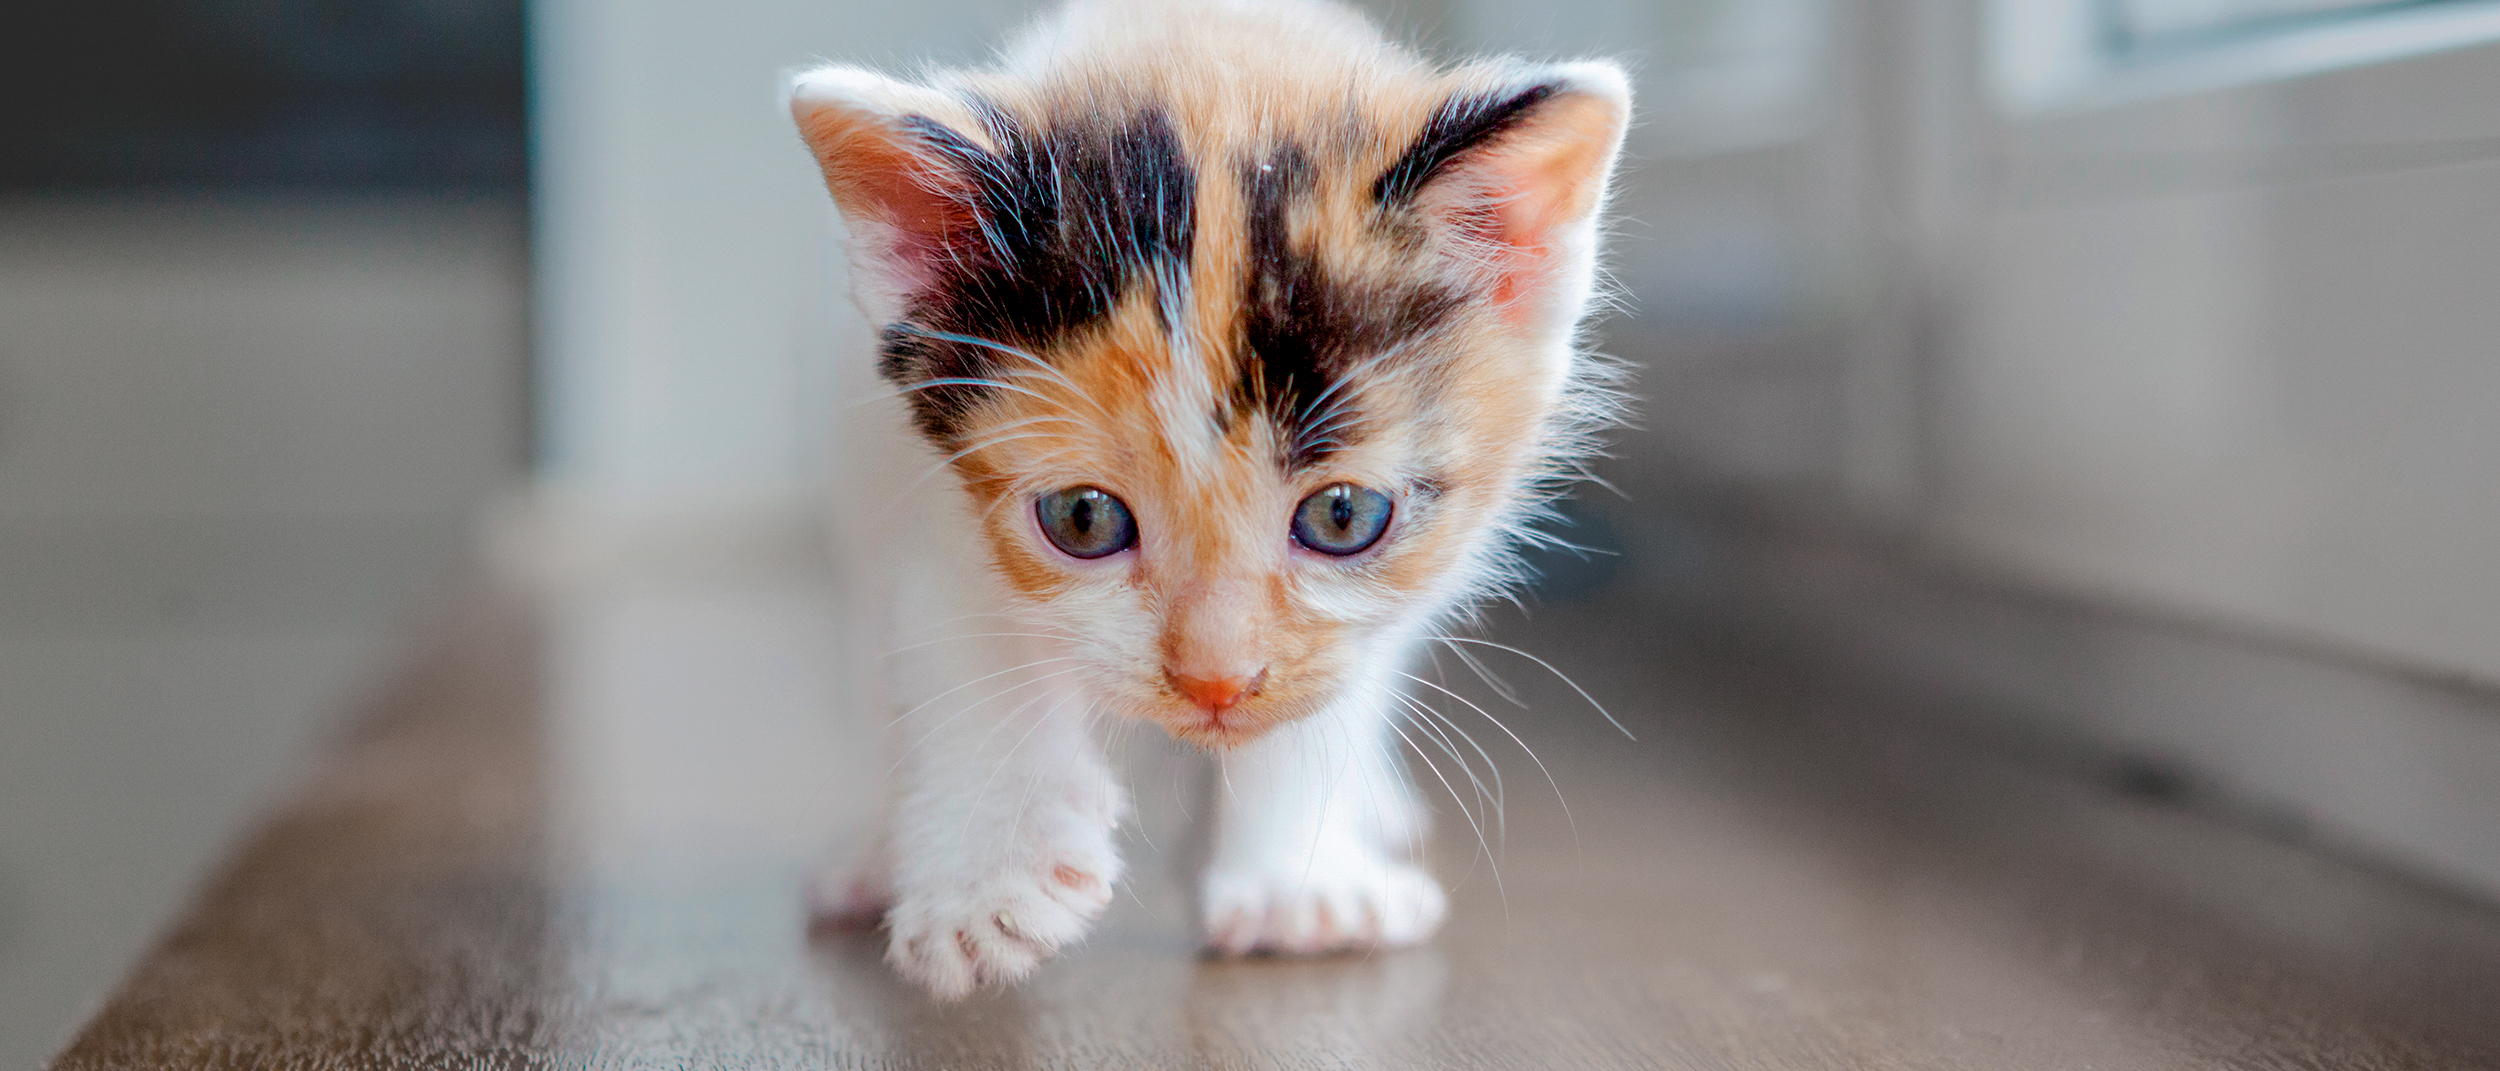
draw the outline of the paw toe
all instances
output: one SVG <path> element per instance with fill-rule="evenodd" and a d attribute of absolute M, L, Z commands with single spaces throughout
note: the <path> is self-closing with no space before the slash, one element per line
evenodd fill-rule
<path fill-rule="evenodd" d="M 1079 938 L 1110 901 L 1112 882 L 1097 872 L 1065 864 L 1044 870 L 999 876 L 969 895 L 907 899 L 893 911 L 888 960 L 907 977 L 943 1000 L 958 1000 L 979 986 L 1010 983 L 1028 974 L 1065 945 Z"/>
<path fill-rule="evenodd" d="M 1258 877 L 1211 875 L 1205 888 L 1203 922 L 1206 945 L 1219 952 L 1232 955 L 1268 952 L 1302 955 L 1416 944 L 1432 935 L 1446 911 L 1446 897 L 1427 873 L 1409 865 L 1385 863 L 1351 868 L 1335 874 Z"/>

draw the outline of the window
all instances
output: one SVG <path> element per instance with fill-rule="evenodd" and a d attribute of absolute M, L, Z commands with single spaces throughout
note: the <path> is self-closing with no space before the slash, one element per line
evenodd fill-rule
<path fill-rule="evenodd" d="M 2323 21 L 2403 7 L 2419 6 L 2427 0 L 2103 0 L 2108 28 L 2106 47 L 2124 54 L 2187 47 L 2307 26 Z"/>
<path fill-rule="evenodd" d="M 1992 0 L 1990 12 L 1988 68 L 2000 108 L 2015 114 L 2085 108 L 2127 100 L 2195 92 L 2354 66 L 2500 38 L 2500 0 Z"/>

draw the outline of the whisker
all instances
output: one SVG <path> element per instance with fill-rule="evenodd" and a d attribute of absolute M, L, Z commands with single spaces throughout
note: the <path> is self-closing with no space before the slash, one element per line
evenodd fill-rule
<path fill-rule="evenodd" d="M 972 822 L 978 817 L 980 805 L 989 787 L 1012 759 L 1014 755 L 1049 719 L 1065 701 L 1064 696 L 1059 703 L 1054 703 L 1050 709 L 1035 719 L 1034 723 L 1001 758 L 976 794 L 967 810 L 964 832 L 968 835 Z M 1015 826 L 1011 830 L 1011 836 L 1020 829 L 1023 808 L 1020 802 Z M 987 747 L 985 738 L 983 747 Z M 994 726 L 993 733 L 997 732 Z"/>
<path fill-rule="evenodd" d="M 1522 700 L 1505 680 L 1494 674 L 1469 652 L 1454 645 L 1448 648 L 1490 688 L 1502 698 L 1523 710 L 1528 709 L 1528 705 Z"/>
<path fill-rule="evenodd" d="M 1003 688 L 961 708 L 925 732 L 902 750 L 894 765 L 888 772 L 889 778 L 902 767 L 918 749 L 940 732 L 973 710 L 1015 691 L 1035 684 L 1079 671 L 1080 667 L 1041 676 Z M 1011 720 L 1043 696 L 1036 696 L 1010 712 L 1007 718 Z M 985 746 L 989 735 L 985 735 L 983 742 L 974 752 L 976 756 Z M 997 730 L 993 727 L 991 735 Z"/>
<path fill-rule="evenodd" d="M 1407 710 L 1410 724 L 1427 733 L 1461 768 L 1473 787 L 1478 800 L 1480 813 L 1485 813 L 1484 806 L 1489 802 L 1497 814 L 1506 809 L 1498 769 L 1487 752 L 1471 739 L 1466 742 L 1481 756 L 1487 759 L 1489 772 L 1495 780 L 1490 789 L 1473 769 L 1472 764 L 1456 746 L 1456 742 L 1443 728 L 1449 719 L 1410 696 L 1393 692 L 1391 696 Z"/>
<path fill-rule="evenodd" d="M 1478 639 L 1435 635 L 1431 638 L 1444 643 L 1470 643 L 1498 649 L 1523 657 L 1545 669 L 1569 686 L 1595 709 L 1614 727 L 1629 739 L 1637 740 L 1636 736 L 1609 712 L 1574 680 L 1539 657 L 1514 647 Z"/>
<path fill-rule="evenodd" d="M 1302 412 L 1298 416 L 1305 419 L 1346 384 L 1359 381 L 1374 366 L 1397 355 L 1404 353 L 1410 343 L 1402 342 L 1377 354 L 1335 379 L 1326 390 L 1304 405 Z"/>
<path fill-rule="evenodd" d="M 1395 757 L 1395 749 L 1391 747 L 1392 759 L 1381 772 L 1396 782 L 1392 787 L 1399 793 L 1398 798 L 1419 809 L 1423 806 L 1420 790 L 1414 785 L 1409 766 Z M 1407 859 L 1412 862 L 1420 862 L 1425 854 L 1426 821 L 1419 815 L 1405 815 Z M 1469 874 L 1473 864 L 1471 859 Z"/>
<path fill-rule="evenodd" d="M 1054 401 L 1047 396 L 1024 387 L 992 379 L 977 377 L 941 377 L 917 382 L 897 388 L 893 391 L 871 396 L 853 404 L 854 407 L 899 397 L 925 390 L 951 386 L 965 386 L 994 388 L 1026 395 L 1048 404 Z"/>
<path fill-rule="evenodd" d="M 947 626 L 974 619 L 989 617 L 1015 619 L 1015 615 L 1001 612 L 975 612 L 947 619 L 921 628 L 915 631 L 913 635 L 925 634 Z"/>
<path fill-rule="evenodd" d="M 1448 734 L 1453 732 L 1481 757 L 1485 758 L 1493 781 L 1489 795 L 1495 818 L 1496 840 L 1506 844 L 1506 791 L 1501 780 L 1498 765 L 1484 748 L 1446 715 L 1411 697 L 1400 695 L 1399 699 L 1410 709 L 1426 716 L 1423 720 L 1412 723 L 1441 740 L 1442 746 L 1461 767 L 1477 790 L 1480 812 L 1488 794 L 1482 779 L 1477 777 L 1470 763 L 1457 751 Z"/>
<path fill-rule="evenodd" d="M 1050 663 L 1078 660 L 1073 656 L 1062 656 L 1038 660 L 995 672 L 958 685 L 921 703 L 889 723 L 889 728 L 900 723 L 939 700 L 971 686 L 1008 674 Z"/>
<path fill-rule="evenodd" d="M 1333 802 L 1338 783 L 1344 779 L 1344 768 L 1342 764 L 1326 779 L 1327 783 L 1319 811 L 1324 822 L 1329 805 Z M 1310 852 L 1306 856 L 1306 862 L 1297 893 L 1307 893 L 1311 874 L 1315 866 L 1321 838 L 1314 836 Z M 1311 743 L 1309 738 L 1297 735 L 1295 742 L 1298 753 L 1306 751 Z M 1334 725 L 1340 732 L 1344 732 L 1343 725 Z M 1347 755 L 1353 754 L 1349 747 Z"/>
<path fill-rule="evenodd" d="M 997 737 L 1000 731 L 1010 724 L 1025 710 L 1032 706 L 1033 700 L 1020 706 L 1007 717 L 1000 719 L 990 727 L 972 749 L 971 757 L 977 759 Z M 1067 694 L 1062 692 L 1052 705 L 1053 711 L 1066 702 Z M 1044 695 L 1052 694 L 1045 691 Z M 1012 748 L 1008 754 L 1012 755 Z"/>
<path fill-rule="evenodd" d="M 1497 895 L 1502 903 L 1505 921 L 1509 918 L 1506 891 L 1490 844 L 1481 825 L 1462 804 L 1459 809 L 1477 835 L 1480 848 L 1497 888 Z M 1414 741 L 1392 720 L 1384 723 L 1411 747 L 1455 800 L 1457 796 L 1454 786 Z"/>
<path fill-rule="evenodd" d="M 1016 441 L 1038 438 L 1052 437 L 1050 432 L 1026 432 L 1017 434 L 996 436 L 950 454 L 924 469 L 901 492 L 906 495 L 917 490 L 921 485 L 956 462 L 975 453 Z"/>
<path fill-rule="evenodd" d="M 887 658 L 919 648 L 945 643 L 986 638 L 1037 638 L 1073 641 L 1074 637 L 1059 634 L 1015 632 L 997 632 L 995 633 L 969 634 L 939 638 L 906 645 L 881 653 L 878 657 Z"/>
<path fill-rule="evenodd" d="M 1438 684 L 1400 671 L 1405 675 L 1439 691 L 1464 704 L 1491 722 L 1517 744 L 1548 781 L 1572 831 L 1576 853 L 1580 844 L 1576 823 L 1563 792 L 1551 772 L 1536 754 L 1515 731 L 1477 704 Z"/>
<path fill-rule="evenodd" d="M 1344 427 L 1349 427 L 1365 419 L 1359 410 L 1343 409 L 1332 412 L 1323 420 L 1312 426 L 1304 434 L 1308 436 L 1326 435 Z"/>
<path fill-rule="evenodd" d="M 1041 372 L 1048 375 L 1073 391 L 1077 390 L 1077 385 L 1058 369 L 1028 351 L 994 340 L 977 336 L 932 330 L 907 322 L 897 322 L 888 328 L 921 337 L 983 348 L 1022 359 L 1031 363 Z"/>
<path fill-rule="evenodd" d="M 934 475 L 956 462 L 975 453 L 1011 442 L 1034 438 L 1046 437 L 1051 433 L 1037 432 L 1026 432 L 1010 435 L 1002 433 L 1043 423 L 1075 423 L 1067 418 L 1053 415 L 1044 415 L 1024 418 L 984 430 L 993 434 L 950 454 L 924 469 L 903 489 L 907 492 L 916 489 Z"/>

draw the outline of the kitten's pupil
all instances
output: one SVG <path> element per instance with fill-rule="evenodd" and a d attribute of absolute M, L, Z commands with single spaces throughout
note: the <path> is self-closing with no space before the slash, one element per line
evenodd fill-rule
<path fill-rule="evenodd" d="M 1340 487 L 1331 489 L 1330 520 L 1333 527 L 1342 532 L 1351 526 L 1354 512 L 1354 507 L 1347 489 Z"/>
<path fill-rule="evenodd" d="M 1091 536 L 1094 520 L 1094 504 L 1092 496 L 1079 496 L 1070 512 L 1070 523 L 1078 536 Z"/>

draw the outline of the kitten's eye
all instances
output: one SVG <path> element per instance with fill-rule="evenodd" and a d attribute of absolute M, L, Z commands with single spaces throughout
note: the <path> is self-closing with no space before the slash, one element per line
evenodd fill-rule
<path fill-rule="evenodd" d="M 1036 501 L 1036 511 L 1042 530 L 1058 549 L 1078 559 L 1102 558 L 1133 546 L 1137 540 L 1137 528 L 1129 509 L 1117 498 L 1095 487 L 1077 487 L 1044 495 Z"/>
<path fill-rule="evenodd" d="M 1392 505 L 1388 495 L 1352 484 L 1335 484 L 1310 495 L 1296 508 L 1291 531 L 1297 542 L 1314 551 L 1339 556 L 1356 554 L 1372 546 L 1384 533 L 1391 519 Z"/>

